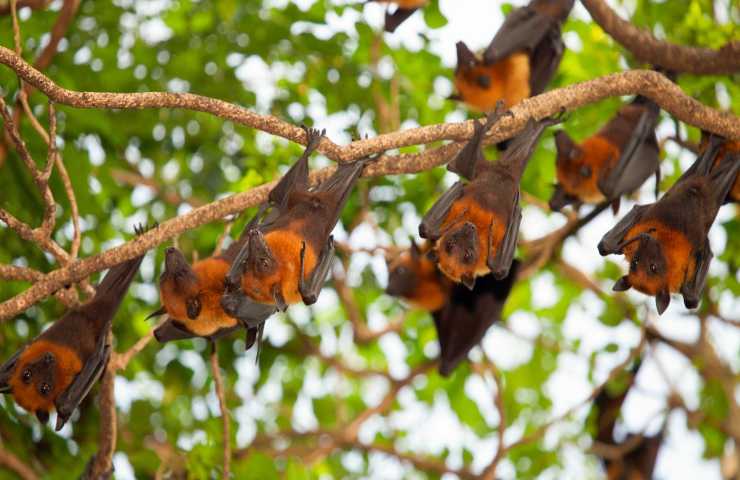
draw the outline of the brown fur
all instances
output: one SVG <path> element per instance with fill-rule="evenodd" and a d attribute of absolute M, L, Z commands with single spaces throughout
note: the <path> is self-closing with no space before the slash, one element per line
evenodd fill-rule
<path fill-rule="evenodd" d="M 268 276 L 260 277 L 250 270 L 242 276 L 242 289 L 246 294 L 257 302 L 272 304 L 274 300 L 272 293 L 275 285 L 279 284 L 283 296 L 287 304 L 297 303 L 301 301 L 301 295 L 299 291 L 299 281 L 300 255 L 302 244 L 305 238 L 299 233 L 300 227 L 295 229 L 275 230 L 265 234 L 265 240 L 278 264 L 277 269 Z M 304 279 L 308 279 L 309 275 L 317 265 L 318 255 L 309 242 L 306 242 L 304 273 Z"/>
<path fill-rule="evenodd" d="M 16 402 L 29 412 L 35 412 L 39 410 L 48 411 L 54 409 L 54 401 L 72 382 L 75 377 L 82 369 L 82 362 L 77 353 L 70 348 L 45 340 L 39 340 L 27 346 L 19 358 L 17 365 L 9 382 Z M 32 379 L 30 384 L 23 383 L 22 376 L 27 365 L 40 359 L 47 351 L 55 356 L 55 369 L 53 375 L 54 382 L 52 390 L 44 397 L 38 391 L 38 384 Z"/>
<path fill-rule="evenodd" d="M 653 230 L 650 234 L 661 244 L 663 255 L 665 256 L 668 269 L 665 276 L 649 276 L 644 271 L 630 272 L 628 276 L 631 285 L 638 290 L 649 295 L 655 295 L 667 286 L 669 292 L 680 292 L 682 284 L 695 270 L 694 249 L 684 234 L 677 230 L 669 227 L 658 220 L 649 220 L 635 225 L 625 236 L 626 241 L 642 233 Z M 625 246 L 624 253 L 626 258 L 631 261 L 638 247 L 637 242 Z"/>
<path fill-rule="evenodd" d="M 192 268 L 197 278 L 197 283 L 190 285 L 186 288 L 176 288 L 173 282 L 165 282 L 160 285 L 160 294 L 162 303 L 170 317 L 179 321 L 190 331 L 194 334 L 206 337 L 223 328 L 235 327 L 237 323 L 236 319 L 226 314 L 220 305 L 220 299 L 224 292 L 224 281 L 230 266 L 228 262 L 220 258 L 211 257 L 193 264 Z M 198 296 L 202 306 L 200 313 L 195 319 L 188 318 L 186 303 L 188 298 Z"/>
<path fill-rule="evenodd" d="M 389 271 L 392 271 L 401 266 L 402 266 L 416 273 L 417 282 L 413 291 L 403 297 L 412 307 L 432 312 L 434 312 L 442 308 L 448 300 L 450 285 L 448 281 L 443 277 L 441 277 L 435 265 L 425 254 L 429 249 L 428 242 L 422 250 L 420 256 L 415 262 L 410 251 L 405 251 L 389 264 Z"/>
<path fill-rule="evenodd" d="M 577 198 L 583 202 L 592 203 L 597 203 L 604 200 L 604 196 L 598 187 L 598 181 L 602 173 L 607 172 L 616 166 L 620 153 L 619 148 L 598 134 L 586 139 L 580 146 L 581 154 L 577 157 L 566 162 L 559 152 L 557 162 L 557 180 L 566 193 Z M 582 176 L 580 172 L 583 165 L 591 168 L 591 175 L 587 177 Z"/>
<path fill-rule="evenodd" d="M 494 110 L 498 100 L 504 100 L 507 107 L 512 107 L 530 96 L 530 87 L 529 82 L 530 70 L 529 57 L 526 53 L 518 52 L 493 65 L 485 65 L 480 59 L 473 68 L 461 67 L 455 76 L 454 83 L 463 101 L 473 109 L 483 112 Z M 479 85 L 477 80 L 483 74 L 490 78 L 490 85 L 487 89 Z"/>

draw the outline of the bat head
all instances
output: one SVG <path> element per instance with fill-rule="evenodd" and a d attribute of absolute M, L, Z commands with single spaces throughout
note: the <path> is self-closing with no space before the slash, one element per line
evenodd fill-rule
<path fill-rule="evenodd" d="M 419 277 L 422 262 L 432 262 L 423 256 L 419 247 L 412 239 L 412 244 L 409 250 L 403 252 L 396 258 L 387 262 L 388 272 L 389 272 L 388 285 L 385 292 L 390 295 L 409 299 L 408 298 L 412 297 L 419 283 Z"/>
<path fill-rule="evenodd" d="M 615 291 L 622 291 L 633 287 L 644 293 L 656 296 L 656 306 L 661 315 L 670 302 L 670 295 L 666 283 L 666 278 L 668 271 L 668 264 L 661 243 L 648 232 L 644 232 L 624 242 L 620 247 L 630 262 L 629 273 L 618 280 L 614 287 Z"/>
<path fill-rule="evenodd" d="M 461 282 L 471 290 L 474 285 L 477 265 L 480 255 L 478 233 L 476 225 L 466 221 L 452 228 L 439 239 L 435 246 L 435 253 L 438 258 L 438 266 L 444 274 L 454 281 Z"/>
<path fill-rule="evenodd" d="M 264 235 L 258 228 L 253 228 L 247 233 L 248 241 L 236 261 L 240 261 L 241 279 L 240 278 L 241 289 L 250 299 L 258 302 L 276 305 L 283 311 L 287 307 L 282 295 L 282 281 L 283 271 Z M 228 307 L 233 308 L 234 304 Z"/>
<path fill-rule="evenodd" d="M 456 75 L 463 74 L 473 69 L 478 64 L 478 60 L 476 56 L 467 46 L 464 42 L 460 41 L 456 43 L 457 59 L 457 64 L 455 72 Z"/>
<path fill-rule="evenodd" d="M 44 423 L 49 420 L 49 412 L 54 408 L 54 403 L 61 393 L 68 388 L 76 376 L 82 369 L 82 363 L 78 355 L 67 347 L 45 340 L 37 340 L 25 348 L 19 356 L 10 374 L 7 384 L 17 403 L 26 410 L 35 414 L 38 420 Z"/>
<path fill-rule="evenodd" d="M 201 283 L 198 276 L 180 251 L 174 247 L 170 247 L 165 252 L 165 269 L 160 277 L 160 298 L 164 308 L 170 317 L 182 320 L 187 319 L 195 319 L 200 315 L 202 307 L 201 290 Z"/>
<path fill-rule="evenodd" d="M 600 194 L 597 188 L 597 176 L 590 164 L 583 148 L 576 143 L 571 138 L 564 130 L 560 130 L 555 135 L 557 154 L 556 160 L 557 188 L 550 201 L 550 205 L 553 210 L 557 210 L 568 204 L 579 200 L 588 201 L 597 201 Z"/>

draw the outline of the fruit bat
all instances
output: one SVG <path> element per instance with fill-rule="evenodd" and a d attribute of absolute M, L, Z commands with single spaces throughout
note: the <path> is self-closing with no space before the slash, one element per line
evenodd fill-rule
<path fill-rule="evenodd" d="M 659 119 L 659 107 L 652 101 L 639 95 L 634 101 L 622 107 L 613 118 L 596 133 L 579 144 L 575 143 L 563 129 L 555 134 L 557 153 L 557 182 L 554 193 L 549 202 L 550 207 L 556 211 L 569 204 L 592 203 L 599 203 L 605 200 L 612 202 L 615 213 L 618 209 L 621 195 L 632 192 L 641 186 L 650 175 L 655 174 L 659 182 L 659 149 L 654 131 Z"/>
<path fill-rule="evenodd" d="M 603 237 L 598 246 L 601 255 L 623 254 L 630 263 L 629 273 L 619 279 L 613 287 L 614 291 L 623 291 L 633 287 L 642 292 L 655 297 L 657 309 L 660 315 L 669 306 L 671 293 L 682 293 L 686 308 L 697 308 L 705 284 L 712 253 L 707 237 L 708 232 L 740 169 L 740 161 L 722 162 L 715 167 L 721 139 L 713 136 L 706 149 L 659 201 L 648 205 L 637 205 Z"/>
<path fill-rule="evenodd" d="M 50 409 L 55 408 L 57 413 L 56 430 L 60 430 L 102 374 L 110 357 L 110 347 L 108 337 L 115 314 L 142 262 L 143 255 L 112 267 L 98 286 L 94 297 L 79 308 L 69 310 L 29 344 L 13 355 L 0 369 L 0 393 L 11 393 L 18 404 L 26 410 L 35 414 L 42 424 L 48 421 Z M 137 234 L 143 233 L 143 228 L 137 228 Z"/>
<path fill-rule="evenodd" d="M 511 107 L 524 99 L 542 92 L 555 74 L 564 51 L 564 46 L 561 36 L 561 24 L 567 19 L 575 0 L 533 0 L 526 6 L 515 10 L 508 16 L 480 59 L 462 42 L 457 43 L 457 64 L 453 80 L 457 91 L 451 98 L 463 101 L 473 109 L 484 112 L 492 110 L 499 100 L 504 100 L 507 107 Z"/>
<path fill-rule="evenodd" d="M 425 254 L 429 249 L 429 243 L 420 248 L 413 242 L 412 247 L 389 263 L 389 279 L 387 293 L 404 299 L 410 303 L 412 307 L 422 309 L 432 313 L 440 347 L 440 360 L 439 371 L 441 375 L 448 376 L 467 355 L 470 350 L 480 342 L 490 326 L 501 319 L 501 313 L 513 285 L 519 263 L 515 260 L 507 277 L 502 280 L 497 280 L 490 274 L 479 278 L 472 290 L 452 282 L 439 272 L 434 264 Z"/>
<path fill-rule="evenodd" d="M 302 301 L 309 306 L 316 301 L 328 273 L 333 258 L 334 246 L 331 234 L 353 187 L 369 158 L 341 164 L 331 176 L 314 189 L 309 189 L 308 172 L 308 157 L 318 146 L 325 132 L 307 128 L 308 143 L 304 153 L 272 190 L 268 197 L 269 213 L 261 220 L 259 211 L 246 235 L 246 239 L 227 275 L 226 291 L 220 302 L 227 313 L 241 319 L 251 327 L 256 326 L 253 318 L 256 310 L 259 317 L 265 311 L 285 310 L 288 305 Z"/>
<path fill-rule="evenodd" d="M 392 14 L 388 9 L 385 15 L 385 31 L 392 33 L 408 18 L 418 9 L 426 4 L 428 0 L 375 0 L 384 3 L 392 3 L 396 5 L 395 9 Z"/>
<path fill-rule="evenodd" d="M 618 458 L 602 457 L 607 480 L 650 480 L 657 460 L 657 455 L 663 440 L 663 430 L 651 437 L 645 436 L 631 449 Z M 602 389 L 594 401 L 594 406 L 597 430 L 595 439 L 600 443 L 609 446 L 618 448 L 622 445 L 632 443 L 631 435 L 621 442 L 617 442 L 614 438 L 614 428 L 622 407 L 641 365 L 641 361 L 639 359 L 627 374 L 626 385 L 619 393 L 609 391 L 608 386 Z"/>
<path fill-rule="evenodd" d="M 721 145 L 715 161 L 715 168 L 722 162 L 736 162 L 740 161 L 740 141 L 738 140 L 733 141 L 725 140 Z M 725 200 L 725 203 L 740 203 L 740 174 L 735 179 L 735 180 Z M 700 147 L 700 151 L 704 151 L 708 147 L 711 134 L 705 131 L 702 131 L 702 137 Z"/>
<path fill-rule="evenodd" d="M 501 280 L 507 276 L 514 256 L 521 216 L 519 201 L 519 185 L 521 176 L 543 130 L 548 126 L 561 121 L 549 118 L 538 121 L 530 120 L 524 130 L 512 140 L 497 162 L 488 162 L 483 155 L 482 144 L 484 134 L 501 115 L 498 110 L 488 115 L 485 125 L 476 122 L 474 136 L 448 165 L 447 169 L 469 180 L 467 184 L 459 181 L 440 197 L 423 218 L 419 228 L 420 236 L 434 242 L 430 254 L 441 271 L 452 280 L 473 289 L 476 277 L 492 273 L 495 278 Z"/>
<path fill-rule="evenodd" d="M 163 306 L 149 317 L 167 314 L 168 318 L 164 323 L 154 330 L 154 336 L 160 343 L 197 337 L 202 337 L 212 341 L 245 327 L 247 331 L 246 349 L 250 348 L 262 333 L 261 326 L 249 328 L 242 322 L 224 311 L 220 302 L 225 289 L 226 277 L 230 267 L 247 238 L 244 234 L 220 254 L 196 262 L 191 266 L 183 255 L 177 248 L 171 247 L 165 251 L 165 268 L 160 277 L 160 299 Z M 249 224 L 244 231 L 248 230 Z"/>

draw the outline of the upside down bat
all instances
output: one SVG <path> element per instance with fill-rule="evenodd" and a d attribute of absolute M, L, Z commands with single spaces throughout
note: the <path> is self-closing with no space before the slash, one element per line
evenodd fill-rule
<path fill-rule="evenodd" d="M 308 144 L 302 156 L 270 192 L 268 202 L 272 209 L 263 220 L 259 213 L 246 233 L 247 238 L 227 275 L 226 291 L 220 302 L 227 313 L 243 320 L 250 326 L 256 326 L 254 319 L 255 310 L 260 317 L 266 309 L 284 311 L 288 305 L 302 301 L 307 305 L 315 303 L 323 285 L 333 258 L 334 246 L 331 233 L 355 183 L 361 174 L 369 158 L 339 165 L 333 175 L 314 189 L 309 189 L 308 174 L 308 157 L 318 146 L 325 132 L 307 129 Z"/>
<path fill-rule="evenodd" d="M 98 286 L 94 297 L 79 308 L 69 310 L 29 344 L 13 355 L 0 369 L 0 393 L 10 393 L 21 407 L 34 414 L 41 423 L 48 421 L 50 411 L 54 408 L 57 412 L 56 431 L 61 429 L 104 371 L 110 356 L 108 337 L 115 314 L 141 264 L 143 255 L 112 267 Z M 143 233 L 143 228 L 137 228 L 137 234 Z"/>
<path fill-rule="evenodd" d="M 659 119 L 659 106 L 645 97 L 637 96 L 634 101 L 622 107 L 615 116 L 594 135 L 577 145 L 562 129 L 555 134 L 557 153 L 557 182 L 554 193 L 549 202 L 550 207 L 556 211 L 569 204 L 592 203 L 599 203 L 605 200 L 612 202 L 614 212 L 618 210 L 621 195 L 631 192 L 639 188 L 650 175 L 656 174 L 656 191 L 659 180 L 659 149 L 654 131 Z"/>
<path fill-rule="evenodd" d="M 413 242 L 412 247 L 389 263 L 389 279 L 387 293 L 407 300 L 413 307 L 422 309 L 432 313 L 440 347 L 440 360 L 439 371 L 441 375 L 448 376 L 467 355 L 470 350 L 480 342 L 490 326 L 501 319 L 501 312 L 514 283 L 518 262 L 514 262 L 508 276 L 502 280 L 497 280 L 490 274 L 478 279 L 474 288 L 470 290 L 458 284 L 454 284 L 441 274 L 425 254 L 429 249 L 429 243 L 420 248 Z"/>
<path fill-rule="evenodd" d="M 495 112 L 489 115 L 484 125 L 476 122 L 474 136 L 448 165 L 447 169 L 469 180 L 467 184 L 459 181 L 440 197 L 423 218 L 419 228 L 420 236 L 434 242 L 430 253 L 440 270 L 454 282 L 461 282 L 471 290 L 474 286 L 476 277 L 492 273 L 497 280 L 507 277 L 514 256 L 522 210 L 519 205 L 519 185 L 522 174 L 544 128 L 560 121 L 548 118 L 537 122 L 530 120 L 524 130 L 513 140 L 497 162 L 488 162 L 483 155 L 482 144 L 484 134 L 501 115 L 498 107 Z"/>
<path fill-rule="evenodd" d="M 715 168 L 721 162 L 727 161 L 728 162 L 739 161 L 740 153 L 740 141 L 725 140 L 721 145 L 715 161 Z M 740 203 L 740 174 L 735 179 L 735 180 L 725 200 L 725 203 Z M 711 134 L 705 131 L 702 131 L 702 138 L 700 148 L 703 151 L 708 147 Z"/>
<path fill-rule="evenodd" d="M 484 112 L 492 110 L 499 100 L 504 100 L 507 107 L 512 107 L 524 99 L 542 92 L 555 74 L 564 51 L 564 45 L 561 38 L 561 24 L 567 19 L 575 0 L 532 0 L 527 6 L 517 9 L 509 14 L 480 59 L 462 42 L 457 43 L 457 65 L 454 76 L 454 83 L 458 93 L 450 98 L 463 101 L 473 109 Z"/>
<path fill-rule="evenodd" d="M 604 236 L 598 246 L 601 255 L 623 254 L 630 263 L 629 273 L 619 279 L 613 287 L 615 291 L 623 291 L 633 287 L 642 292 L 656 297 L 657 310 L 661 314 L 669 306 L 671 293 L 682 293 L 686 308 L 697 308 L 705 284 L 712 253 L 707 237 L 708 232 L 740 169 L 740 160 L 715 164 L 721 140 L 714 136 L 705 150 L 659 201 L 652 204 L 636 206 Z"/>
<path fill-rule="evenodd" d="M 161 343 L 188 338 L 201 337 L 214 341 L 243 327 L 247 329 L 246 349 L 251 348 L 262 332 L 262 326 L 248 327 L 234 317 L 227 314 L 223 309 L 220 302 L 225 289 L 226 276 L 230 267 L 242 246 L 246 243 L 246 235 L 242 234 L 240 238 L 220 254 L 195 262 L 191 267 L 180 251 L 172 246 L 165 251 L 165 268 L 160 277 L 160 298 L 163 306 L 149 317 L 168 314 L 168 319 L 154 331 L 155 338 Z M 265 319 L 273 312 L 266 312 Z M 244 231 L 248 230 L 249 224 Z"/>
<path fill-rule="evenodd" d="M 387 9 L 385 16 L 385 31 L 392 33 L 408 18 L 418 9 L 424 6 L 429 0 L 375 0 L 382 3 L 392 3 L 396 5 L 395 10 L 391 14 Z"/>
<path fill-rule="evenodd" d="M 617 458 L 602 456 L 607 480 L 651 480 L 658 453 L 663 440 L 663 429 L 658 434 L 651 436 L 643 436 L 634 446 Z M 628 436 L 623 442 L 617 442 L 614 437 L 614 428 L 621 411 L 622 406 L 632 386 L 640 368 L 641 363 L 639 359 L 630 371 L 626 380 L 627 385 L 619 392 L 612 392 L 608 390 L 609 385 L 600 391 L 593 404 L 595 412 L 597 430 L 595 440 L 601 444 L 611 447 L 619 447 L 633 442 L 632 436 Z"/>

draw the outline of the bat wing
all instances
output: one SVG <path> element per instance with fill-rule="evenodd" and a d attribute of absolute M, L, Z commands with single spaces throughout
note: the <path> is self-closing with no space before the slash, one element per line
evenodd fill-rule
<path fill-rule="evenodd" d="M 433 241 L 437 240 L 441 234 L 441 227 L 451 208 L 454 203 L 463 196 L 464 190 L 464 186 L 462 182 L 458 181 L 446 192 L 440 197 L 425 215 L 422 220 L 419 227 L 419 233 L 421 237 Z"/>
<path fill-rule="evenodd" d="M 267 198 L 273 206 L 284 207 L 291 193 L 295 191 L 307 191 L 309 187 L 308 176 L 308 158 L 316 149 L 319 145 L 325 133 L 325 130 L 320 131 L 316 129 L 311 129 L 304 127 L 307 138 L 307 146 L 299 160 L 294 164 L 271 191 Z"/>
<path fill-rule="evenodd" d="M 18 359 L 22 353 L 24 349 L 23 348 L 18 351 L 8 360 L 0 367 L 0 393 L 5 393 L 10 391 L 9 381 L 15 368 Z"/>
<path fill-rule="evenodd" d="M 528 7 L 524 7 L 513 11 L 509 14 L 485 51 L 483 57 L 486 64 L 495 64 L 513 53 L 524 50 L 532 52 L 553 27 L 557 25 L 554 20 Z"/>
<path fill-rule="evenodd" d="M 440 346 L 440 374 L 447 377 L 462 360 L 466 358 L 469 351 L 480 342 L 488 329 L 494 323 L 501 320 L 501 312 L 512 288 L 516 274 L 517 263 L 515 262 L 509 275 L 502 280 L 497 280 L 490 274 L 477 279 L 473 290 L 458 284 L 454 286 L 450 296 L 450 300 L 441 310 L 434 312 L 433 316 L 438 335 Z"/>
<path fill-rule="evenodd" d="M 87 359 L 82 369 L 77 375 L 69 387 L 56 399 L 55 404 L 57 412 L 57 420 L 55 429 L 58 431 L 62 428 L 79 404 L 87 395 L 92 387 L 102 374 L 107 364 L 110 357 L 110 345 L 107 344 L 107 334 L 101 334 L 98 340 L 98 344 L 96 350 L 91 357 Z"/>
<path fill-rule="evenodd" d="M 706 283 L 709 266 L 713 257 L 713 252 L 712 252 L 708 241 L 706 241 L 704 247 L 695 254 L 695 269 L 684 284 L 682 285 L 681 290 L 686 308 L 697 308 Z"/>
<path fill-rule="evenodd" d="M 519 228 L 522 216 L 519 201 L 519 193 L 517 189 L 514 201 L 514 205 L 506 227 L 506 230 L 500 246 L 495 256 L 491 259 L 490 252 L 487 260 L 487 264 L 495 278 L 502 279 L 508 275 L 514 258 L 518 236 Z M 489 251 L 491 246 L 491 240 L 488 245 Z"/>
<path fill-rule="evenodd" d="M 365 166 L 368 162 L 373 160 L 373 158 L 368 157 L 349 163 L 343 163 L 338 166 L 336 171 L 324 182 L 317 188 L 316 192 L 325 192 L 331 194 L 332 200 L 329 219 L 331 227 L 329 229 L 331 231 L 336 224 L 356 182 L 362 173 Z"/>
<path fill-rule="evenodd" d="M 386 32 L 392 33 L 407 19 L 418 9 L 416 8 L 397 8 L 391 15 L 387 10 L 385 16 L 385 26 L 384 28 Z"/>
<path fill-rule="evenodd" d="M 557 71 L 565 50 L 564 44 L 559 26 L 555 25 L 548 30 L 547 34 L 542 40 L 534 49 L 530 57 L 530 97 L 543 92 Z"/>
<path fill-rule="evenodd" d="M 636 190 L 650 176 L 659 168 L 659 149 L 655 135 L 655 126 L 658 120 L 659 112 L 659 107 L 652 102 L 645 103 L 646 107 L 635 126 L 629 139 L 622 149 L 621 153 L 616 165 L 607 176 L 600 178 L 598 182 L 599 189 L 603 192 L 607 199 L 611 200 L 618 199 L 621 195 Z"/>
<path fill-rule="evenodd" d="M 253 301 L 242 292 L 240 287 L 232 291 L 228 291 L 221 297 L 221 305 L 225 312 L 238 320 L 244 326 L 249 329 L 258 327 L 274 313 L 277 311 L 276 306 L 271 304 L 264 304 Z"/>
<path fill-rule="evenodd" d="M 626 234 L 643 216 L 650 206 L 648 205 L 636 205 L 632 210 L 609 231 L 606 233 L 598 245 L 598 251 L 603 256 L 611 254 L 617 254 L 621 253 L 621 244 Z"/>
<path fill-rule="evenodd" d="M 329 236 L 326 244 L 320 253 L 317 264 L 309 276 L 308 283 L 305 282 L 304 267 L 305 243 L 303 243 L 300 260 L 300 266 L 299 289 L 304 304 L 309 305 L 315 303 L 324 284 L 330 267 L 334 258 L 334 246 L 333 237 Z"/>

